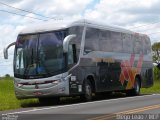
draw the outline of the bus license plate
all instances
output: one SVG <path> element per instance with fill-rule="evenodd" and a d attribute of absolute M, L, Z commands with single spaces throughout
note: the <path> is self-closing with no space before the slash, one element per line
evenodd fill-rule
<path fill-rule="evenodd" d="M 38 95 L 42 95 L 42 93 L 40 92 L 34 92 L 33 94 L 37 96 Z"/>

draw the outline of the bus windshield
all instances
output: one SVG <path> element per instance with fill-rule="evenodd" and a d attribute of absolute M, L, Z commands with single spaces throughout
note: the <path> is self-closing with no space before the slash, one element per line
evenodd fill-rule
<path fill-rule="evenodd" d="M 44 33 L 34 34 L 23 35 L 19 35 L 17 40 L 16 45 L 14 59 L 14 72 L 16 77 L 23 78 L 35 78 L 48 77 L 62 72 L 63 69 L 64 71 L 65 66 L 64 62 L 65 63 L 63 55 L 63 41 L 66 36 L 67 32 L 64 30 L 60 30 L 62 31 L 57 31 Z"/>

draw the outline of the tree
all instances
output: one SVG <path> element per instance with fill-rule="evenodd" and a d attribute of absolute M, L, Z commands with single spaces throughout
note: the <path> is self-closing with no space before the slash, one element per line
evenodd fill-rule
<path fill-rule="evenodd" d="M 8 74 L 6 74 L 5 77 L 10 77 L 10 75 Z"/>
<path fill-rule="evenodd" d="M 157 64 L 159 64 L 160 62 L 160 42 L 157 42 L 152 45 L 153 57 L 153 62 Z"/>
<path fill-rule="evenodd" d="M 154 67 L 154 80 L 160 80 L 160 69 L 159 69 L 156 67 Z"/>

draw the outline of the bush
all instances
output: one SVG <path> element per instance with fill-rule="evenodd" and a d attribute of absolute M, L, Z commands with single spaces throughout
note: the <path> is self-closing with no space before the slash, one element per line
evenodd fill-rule
<path fill-rule="evenodd" d="M 160 80 L 160 69 L 157 68 L 159 67 L 154 67 L 154 80 Z"/>
<path fill-rule="evenodd" d="M 6 74 L 5 77 L 9 78 L 11 76 L 8 74 Z"/>

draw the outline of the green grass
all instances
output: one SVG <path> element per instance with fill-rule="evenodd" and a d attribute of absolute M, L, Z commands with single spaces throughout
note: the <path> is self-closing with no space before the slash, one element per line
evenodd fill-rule
<path fill-rule="evenodd" d="M 19 108 L 29 106 L 31 104 L 38 103 L 38 100 L 36 99 L 19 100 L 16 99 L 14 92 L 13 79 L 8 77 L 9 78 L 4 78 L 0 80 L 0 111 L 6 110 Z"/>
<path fill-rule="evenodd" d="M 160 94 L 160 80 L 156 80 L 155 82 L 154 80 L 154 85 L 152 87 L 148 88 L 142 88 L 141 90 L 141 94 L 151 94 L 156 93 Z"/>

